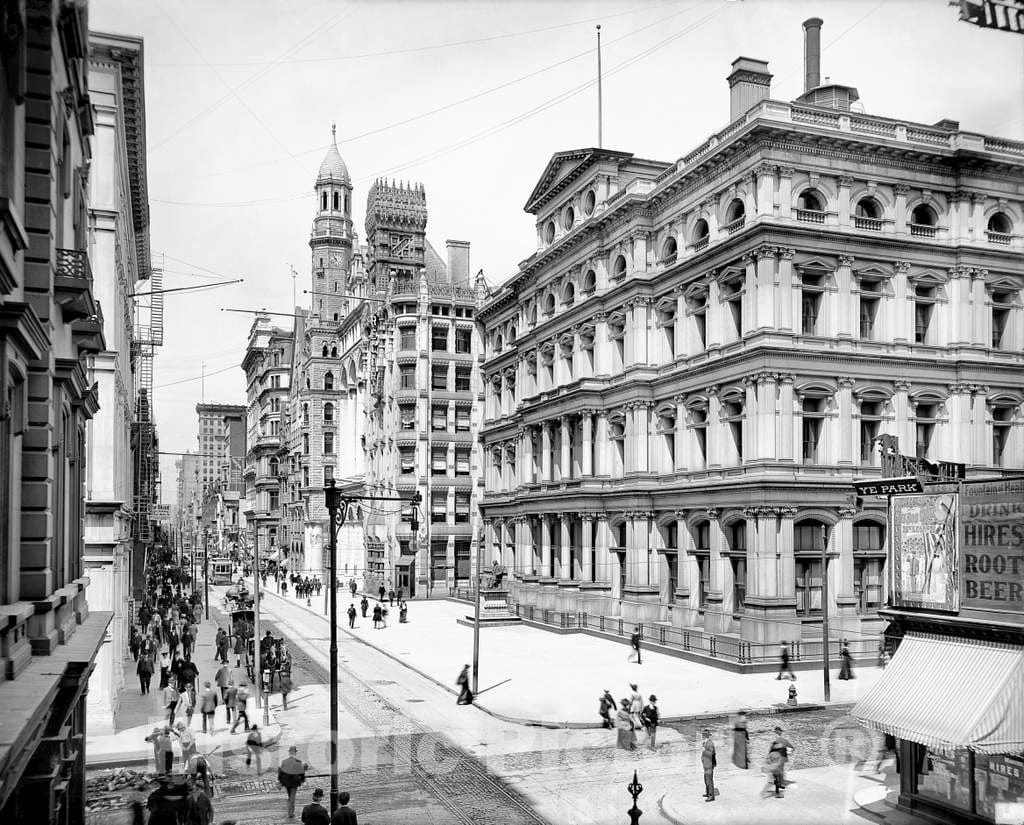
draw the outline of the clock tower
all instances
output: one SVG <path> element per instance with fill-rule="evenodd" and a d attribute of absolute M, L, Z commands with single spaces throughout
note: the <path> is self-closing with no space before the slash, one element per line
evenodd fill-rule
<path fill-rule="evenodd" d="M 341 296 L 349 291 L 347 282 L 353 250 L 353 235 L 351 215 L 352 187 L 350 175 L 337 147 L 336 128 L 332 123 L 332 144 L 321 164 L 315 185 L 317 204 L 310 240 L 312 267 L 311 306 L 312 314 L 319 317 L 322 322 L 329 323 L 340 321 L 344 316 L 347 300 Z"/>

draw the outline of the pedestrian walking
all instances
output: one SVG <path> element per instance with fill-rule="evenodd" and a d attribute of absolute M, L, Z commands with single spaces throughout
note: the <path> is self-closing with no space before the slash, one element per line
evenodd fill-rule
<path fill-rule="evenodd" d="M 844 639 L 841 642 L 840 657 L 842 662 L 838 678 L 840 680 L 850 680 L 856 678 L 853 672 L 852 661 L 852 657 L 849 649 L 848 640 Z"/>
<path fill-rule="evenodd" d="M 253 724 L 249 730 L 246 741 L 247 754 L 245 763 L 247 767 L 251 765 L 254 759 L 256 763 L 256 774 L 262 773 L 262 755 L 263 745 L 262 736 L 257 725 Z"/>
<path fill-rule="evenodd" d="M 229 638 L 224 628 L 219 628 L 217 633 L 216 642 L 216 659 L 226 666 L 228 659 Z"/>
<path fill-rule="evenodd" d="M 152 659 L 148 656 L 141 656 L 137 661 L 137 674 L 139 678 L 141 694 L 146 696 L 150 691 L 150 685 L 153 674 L 153 664 Z"/>
<path fill-rule="evenodd" d="M 470 687 L 469 670 L 469 665 L 465 664 L 459 675 L 455 683 L 460 686 L 460 692 L 457 700 L 457 704 L 462 705 L 472 704 L 474 699 L 472 691 Z"/>
<path fill-rule="evenodd" d="M 382 609 L 380 604 L 375 604 L 373 610 L 372 616 L 374 629 L 379 629 L 380 624 L 382 620 Z"/>
<path fill-rule="evenodd" d="M 233 734 L 240 721 L 244 719 L 244 729 L 249 730 L 249 719 L 247 713 L 247 702 L 249 695 L 247 683 L 243 682 L 238 686 L 235 698 L 235 718 L 229 733 Z"/>
<path fill-rule="evenodd" d="M 386 594 L 385 585 L 381 584 L 378 589 L 379 599 L 380 602 L 383 602 Z"/>
<path fill-rule="evenodd" d="M 214 682 L 220 695 L 220 700 L 223 704 L 226 699 L 226 692 L 230 679 L 230 670 L 225 662 L 221 664 L 216 673 L 214 678 Z"/>
<path fill-rule="evenodd" d="M 407 602 L 400 600 L 399 603 L 399 623 L 407 623 L 408 607 Z"/>
<path fill-rule="evenodd" d="M 360 605 L 361 612 L 362 618 L 366 619 L 369 606 L 368 600 L 364 594 L 361 600 Z"/>
<path fill-rule="evenodd" d="M 194 685 L 190 684 L 180 690 L 180 695 L 178 708 L 179 714 L 183 712 L 186 717 L 186 723 L 190 728 L 196 705 L 196 695 Z"/>
<path fill-rule="evenodd" d="M 781 681 L 784 673 L 788 675 L 785 677 L 796 681 L 796 676 L 790 666 L 790 654 L 787 640 L 780 641 L 780 667 L 776 679 Z"/>
<path fill-rule="evenodd" d="M 732 758 L 733 764 L 742 769 L 747 769 L 749 766 L 748 751 L 749 741 L 749 735 L 746 711 L 741 709 L 733 726 L 733 749 Z"/>
<path fill-rule="evenodd" d="M 333 813 L 331 819 L 331 825 L 358 825 L 356 812 L 349 806 L 350 794 L 344 791 L 338 794 L 339 807 Z"/>
<path fill-rule="evenodd" d="M 631 692 L 629 709 L 634 726 L 634 730 L 642 728 L 641 717 L 643 706 L 643 700 L 636 684 L 630 684 Z"/>
<path fill-rule="evenodd" d="M 301 813 L 301 821 L 303 825 L 330 825 L 330 815 L 327 810 L 322 804 L 324 793 L 321 788 L 315 788 L 312 794 L 312 802 L 304 806 Z"/>
<path fill-rule="evenodd" d="M 226 722 L 231 723 L 233 712 L 236 708 L 237 694 L 237 689 L 233 681 L 229 679 L 227 687 L 224 693 L 224 699 Z"/>
<path fill-rule="evenodd" d="M 658 709 L 656 704 L 657 700 L 656 696 L 652 694 L 649 698 L 649 703 L 643 709 L 641 713 L 641 721 L 648 738 L 647 744 L 651 751 L 656 751 L 656 735 L 660 717 Z"/>
<path fill-rule="evenodd" d="M 168 649 L 162 649 L 159 654 L 160 658 L 160 682 L 159 687 L 161 690 L 165 688 L 169 681 L 170 675 L 171 659 Z"/>
<path fill-rule="evenodd" d="M 133 657 L 133 660 L 137 662 L 139 658 L 139 654 L 142 644 L 142 639 L 139 634 L 138 629 L 133 626 L 131 630 L 131 636 L 129 644 L 129 649 Z"/>
<path fill-rule="evenodd" d="M 705 788 L 704 800 L 708 802 L 715 802 L 716 792 L 714 781 L 714 770 L 717 765 L 716 749 L 710 729 L 704 728 L 703 733 L 703 738 L 701 757 Z"/>
<path fill-rule="evenodd" d="M 354 629 L 354 625 L 357 614 L 354 604 L 350 604 L 347 614 L 349 621 L 349 627 Z"/>
<path fill-rule="evenodd" d="M 181 825 L 210 825 L 214 816 L 214 810 L 208 794 L 200 783 L 194 780 L 191 783 L 190 793 L 185 802 L 185 811 Z"/>
<path fill-rule="evenodd" d="M 615 726 L 611 715 L 616 712 L 616 703 L 607 688 L 599 699 L 599 715 L 602 719 L 602 728 L 607 729 L 611 729 Z"/>
<path fill-rule="evenodd" d="M 390 606 L 394 606 L 395 594 L 393 590 L 389 590 L 387 594 Z"/>
<path fill-rule="evenodd" d="M 202 719 L 202 731 L 206 733 L 213 730 L 215 709 L 219 703 L 219 692 L 213 689 L 210 682 L 206 681 L 199 702 Z"/>
<path fill-rule="evenodd" d="M 172 733 L 178 738 L 182 753 L 182 759 L 183 765 L 187 765 L 188 762 L 196 752 L 196 743 L 195 736 L 189 727 L 183 721 L 179 721 Z"/>
<path fill-rule="evenodd" d="M 284 711 L 288 711 L 287 700 L 289 695 L 293 688 L 293 683 L 290 674 L 282 672 L 279 678 L 279 684 L 282 701 L 282 708 Z"/>
<path fill-rule="evenodd" d="M 278 784 L 286 791 L 287 799 L 287 816 L 289 820 L 294 818 L 295 801 L 298 789 L 305 782 L 307 765 L 300 761 L 297 757 L 298 750 L 296 746 L 290 746 L 288 757 L 282 761 L 278 771 Z"/>
<path fill-rule="evenodd" d="M 174 683 L 169 682 L 163 692 L 163 704 L 168 713 L 167 725 L 174 725 L 174 719 L 179 700 L 179 693 Z"/>
<path fill-rule="evenodd" d="M 627 698 L 623 698 L 621 702 L 615 718 L 616 740 L 616 747 L 622 749 L 631 751 L 636 749 L 636 737 L 634 725 L 630 711 L 631 701 Z"/>
<path fill-rule="evenodd" d="M 780 798 L 784 796 L 784 789 L 787 783 L 785 779 L 785 768 L 788 762 L 790 753 L 793 749 L 793 745 L 783 734 L 782 726 L 775 726 L 775 737 L 770 746 L 766 763 L 767 770 L 770 774 L 775 797 Z"/>
<path fill-rule="evenodd" d="M 635 655 L 635 660 L 637 664 L 641 664 L 641 656 L 640 639 L 641 635 L 639 626 L 636 626 L 630 638 L 630 640 L 632 651 L 627 661 L 632 662 Z"/>

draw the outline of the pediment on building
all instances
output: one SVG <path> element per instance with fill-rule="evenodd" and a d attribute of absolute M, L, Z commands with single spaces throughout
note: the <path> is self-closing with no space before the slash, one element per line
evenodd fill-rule
<path fill-rule="evenodd" d="M 583 148 L 558 152 L 553 155 L 546 166 L 523 209 L 529 213 L 536 213 L 547 200 L 559 192 L 568 181 L 578 178 L 587 169 L 600 160 L 626 160 L 633 157 L 632 153 L 618 152 L 595 148 Z"/>

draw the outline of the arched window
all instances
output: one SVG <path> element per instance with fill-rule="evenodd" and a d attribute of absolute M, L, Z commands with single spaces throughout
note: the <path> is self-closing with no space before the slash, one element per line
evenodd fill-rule
<path fill-rule="evenodd" d="M 514 324 L 509 327 L 508 335 L 508 339 L 510 344 L 514 343 L 517 337 L 517 330 Z"/>
<path fill-rule="evenodd" d="M 552 314 L 555 309 L 555 298 L 553 293 L 548 293 L 545 298 L 544 303 L 544 312 L 547 314 Z"/>
<path fill-rule="evenodd" d="M 937 222 L 937 216 L 934 210 L 928 204 L 920 204 L 913 209 L 911 216 L 911 224 L 919 226 L 930 227 L 936 226 Z"/>
<path fill-rule="evenodd" d="M 330 355 L 332 358 L 336 358 L 338 353 L 337 348 L 336 346 L 331 348 Z"/>
<path fill-rule="evenodd" d="M 499 353 L 503 351 L 503 338 L 500 332 L 495 335 L 494 342 L 494 352 Z"/>
<path fill-rule="evenodd" d="M 596 272 L 592 269 L 590 269 L 584 274 L 582 286 L 582 291 L 586 293 L 593 292 L 596 288 Z"/>
<path fill-rule="evenodd" d="M 987 222 L 987 232 L 1008 235 L 1012 234 L 1012 223 L 1009 217 L 1004 212 L 994 212 Z"/>
<path fill-rule="evenodd" d="M 625 256 L 621 255 L 616 257 L 613 266 L 613 276 L 617 278 L 625 276 L 627 269 L 627 264 Z"/>
<path fill-rule="evenodd" d="M 325 403 L 323 410 L 323 417 L 324 423 L 332 423 L 334 420 L 334 405 L 330 403 Z"/>
<path fill-rule="evenodd" d="M 797 209 L 802 211 L 823 212 L 825 208 L 825 198 L 816 190 L 812 188 L 803 191 L 799 196 L 797 200 Z"/>
<path fill-rule="evenodd" d="M 302 413 L 303 425 L 308 426 L 309 422 L 309 408 L 308 404 L 303 404 Z M 308 380 L 307 385 L 308 387 Z"/>
<path fill-rule="evenodd" d="M 864 197 L 857 202 L 854 215 L 858 218 L 864 218 L 874 220 L 880 219 L 882 215 L 881 207 L 875 199 L 871 197 Z"/>
<path fill-rule="evenodd" d="M 575 298 L 575 290 L 574 286 L 571 282 L 567 282 L 563 291 L 562 300 L 564 306 L 572 306 Z"/>
<path fill-rule="evenodd" d="M 321 205 L 322 211 L 327 211 L 327 195 L 326 191 L 322 193 Z"/>
<path fill-rule="evenodd" d="M 279 474 L 279 461 L 276 457 L 270 459 L 269 464 L 269 475 L 272 477 L 277 477 Z"/>
<path fill-rule="evenodd" d="M 702 218 L 703 219 L 698 219 L 694 225 L 692 237 L 692 242 L 695 246 L 699 245 L 709 237 L 709 226 L 706 220 Z"/>
<path fill-rule="evenodd" d="M 339 193 L 334 191 L 333 196 L 333 210 L 337 211 L 339 208 Z"/>
<path fill-rule="evenodd" d="M 736 228 L 743 225 L 745 218 L 745 205 L 742 199 L 736 198 L 731 201 L 726 212 L 726 226 Z M 733 227 L 734 223 L 737 226 Z"/>
<path fill-rule="evenodd" d="M 334 390 L 334 378 L 333 373 L 327 372 L 324 376 L 324 390 Z"/>
<path fill-rule="evenodd" d="M 670 265 L 676 262 L 678 253 L 678 245 L 674 236 L 669 236 L 665 241 L 662 248 L 662 260 L 666 265 Z"/>
<path fill-rule="evenodd" d="M 325 344 L 322 348 L 322 357 L 327 357 L 329 351 L 327 345 Z"/>

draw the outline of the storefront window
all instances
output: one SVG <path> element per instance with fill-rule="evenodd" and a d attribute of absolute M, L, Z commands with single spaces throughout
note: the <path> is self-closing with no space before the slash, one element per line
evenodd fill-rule
<path fill-rule="evenodd" d="M 922 763 L 918 768 L 918 795 L 923 798 L 936 801 L 969 812 L 971 804 L 970 795 L 971 774 L 969 752 L 965 749 L 959 749 L 950 754 L 944 754 L 927 748 Z"/>
<path fill-rule="evenodd" d="M 976 754 L 975 762 L 976 809 L 979 815 L 994 821 L 1014 821 L 1006 816 L 1006 806 L 1013 804 L 1021 806 L 1024 799 L 1024 756 L 1017 757 L 1001 755 L 992 755 Z M 1024 813 L 1017 813 L 1017 821 L 1024 817 Z"/>

